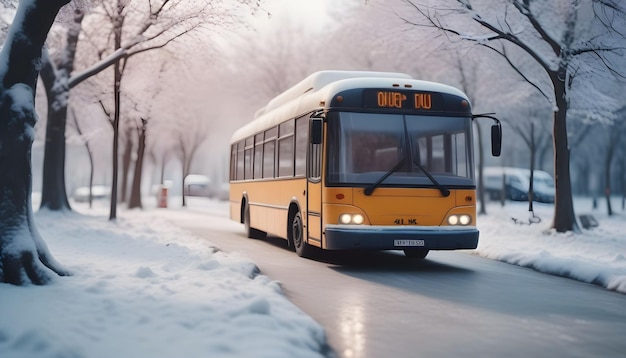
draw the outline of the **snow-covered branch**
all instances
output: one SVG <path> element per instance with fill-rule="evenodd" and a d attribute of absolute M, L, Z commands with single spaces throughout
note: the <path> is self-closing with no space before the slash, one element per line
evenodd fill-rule
<path fill-rule="evenodd" d="M 530 0 L 514 0 L 513 4 L 518 10 L 521 15 L 527 19 L 534 29 L 541 37 L 552 49 L 554 53 L 557 57 L 560 56 L 561 50 L 561 44 L 547 32 L 545 28 L 538 20 L 536 16 L 532 12 L 530 8 Z"/>
<path fill-rule="evenodd" d="M 525 73 L 521 71 L 520 67 L 516 65 L 512 62 L 511 57 L 506 53 L 506 49 L 504 47 L 500 50 L 486 43 L 483 46 L 492 50 L 504 58 L 513 70 L 529 84 L 533 87 L 545 98 L 549 101 L 551 101 L 551 96 L 541 89 L 542 88 L 529 78 Z"/>
<path fill-rule="evenodd" d="M 127 48 L 121 48 L 116 51 L 112 53 L 105 58 L 88 68 L 80 72 L 75 74 L 69 79 L 68 84 L 69 88 L 72 88 L 84 80 L 98 73 L 107 68 L 114 63 L 120 59 L 127 55 Z"/>

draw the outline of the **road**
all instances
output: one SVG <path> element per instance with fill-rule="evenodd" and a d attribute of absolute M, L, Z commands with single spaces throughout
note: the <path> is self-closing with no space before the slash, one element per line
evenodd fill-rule
<path fill-rule="evenodd" d="M 225 251 L 241 253 L 257 264 L 264 275 L 280 282 L 288 298 L 325 328 L 329 342 L 338 358 L 431 357 L 624 357 L 626 353 L 626 295 L 608 291 L 602 288 L 568 279 L 547 275 L 524 268 L 478 257 L 467 252 L 431 252 L 425 260 L 407 259 L 400 252 L 326 253 L 316 255 L 314 260 L 300 258 L 287 248 L 286 241 L 271 237 L 264 240 L 249 239 L 244 236 L 242 227 L 220 215 L 205 217 L 200 221 L 196 215 L 180 216 L 177 224 L 208 240 Z"/>

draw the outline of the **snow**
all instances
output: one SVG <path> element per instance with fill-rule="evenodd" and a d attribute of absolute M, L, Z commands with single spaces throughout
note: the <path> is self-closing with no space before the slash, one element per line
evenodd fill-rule
<path fill-rule="evenodd" d="M 158 214 L 158 209 L 139 211 L 122 211 L 116 223 L 108 221 L 106 204 L 90 211 L 85 204 L 73 204 L 78 213 L 37 212 L 35 218 L 38 228 L 55 258 L 74 274 L 70 277 L 56 278 L 51 285 L 20 287 L 0 283 L 0 357 L 206 357 L 322 357 L 326 343 L 323 328 L 289 301 L 283 293 L 279 283 L 259 274 L 255 264 L 235 253 L 224 253 L 210 243 L 175 226 Z M 219 218 L 225 226 L 237 225 L 224 218 Z M 210 208 L 214 202 L 205 201 Z"/>
<path fill-rule="evenodd" d="M 195 197 L 188 199 L 189 208 L 171 207 L 180 200 L 171 197 L 169 209 L 155 209 L 156 200 L 146 198 L 144 210 L 119 210 L 117 222 L 107 221 L 108 201 L 102 200 L 91 210 L 83 203 L 73 203 L 76 213 L 37 212 L 35 216 L 38 228 L 56 259 L 73 272 L 71 277 L 56 278 L 51 285 L 19 287 L 0 283 L 0 357 L 206 357 L 322 357 L 326 351 L 326 337 L 322 327 L 288 300 L 279 283 L 261 274 L 253 262 L 235 252 L 223 252 L 211 244 L 210 238 L 198 237 L 172 224 L 178 215 L 194 216 L 220 231 L 244 233 L 241 225 L 227 219 L 227 203 Z M 577 213 L 592 213 L 601 225 L 577 235 L 556 233 L 548 230 L 552 215 L 552 205 L 534 203 L 535 215 L 542 219 L 540 223 L 528 224 L 527 203 L 508 203 L 502 209 L 497 202 L 487 206 L 488 214 L 479 217 L 480 240 L 478 250 L 460 253 L 477 255 L 603 286 L 626 294 L 626 245 L 624 213 L 619 208 L 615 217 L 605 216 L 601 200 L 598 209 L 591 209 L 591 199 L 576 200 Z"/>
<path fill-rule="evenodd" d="M 549 228 L 553 218 L 553 205 L 534 203 L 534 212 L 542 221 L 535 224 L 529 224 L 530 214 L 528 210 L 528 203 L 507 203 L 503 209 L 498 204 L 491 204 L 488 208 L 488 215 L 478 218 L 481 235 L 476 253 L 481 256 L 535 269 L 542 272 L 596 284 L 611 290 L 626 293 L 626 224 L 624 218 L 626 213 L 616 206 L 621 200 L 614 197 L 612 203 L 614 215 L 610 217 L 606 215 L 606 203 L 604 199 L 598 200 L 598 209 L 593 209 L 592 198 L 575 200 L 575 210 L 578 215 L 586 214 L 591 215 L 599 222 L 599 226 L 591 229 L 581 228 L 582 234 L 566 233 L 557 233 Z"/>

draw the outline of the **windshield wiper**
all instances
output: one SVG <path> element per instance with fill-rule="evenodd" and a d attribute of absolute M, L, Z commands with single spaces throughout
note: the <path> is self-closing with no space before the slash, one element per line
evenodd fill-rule
<path fill-rule="evenodd" d="M 392 168 L 377 180 L 376 182 L 365 188 L 364 193 L 365 195 L 370 196 L 377 187 L 388 177 L 392 174 L 400 169 L 404 165 L 405 159 L 403 158 Z M 443 197 L 448 197 L 450 194 L 450 190 L 442 186 L 429 172 L 414 159 L 413 162 L 429 179 L 434 185 L 441 193 Z"/>
<path fill-rule="evenodd" d="M 365 195 L 370 196 L 376 188 L 377 187 L 388 177 L 392 174 L 397 171 L 404 165 L 405 159 L 403 158 L 392 168 L 377 180 L 377 181 L 366 188 L 365 187 L 364 193 Z"/>
<path fill-rule="evenodd" d="M 441 193 L 443 197 L 448 197 L 450 194 L 450 190 L 449 190 L 438 183 L 434 177 L 424 168 L 420 164 L 414 157 L 413 162 L 428 178 L 429 178 L 434 185 Z"/>

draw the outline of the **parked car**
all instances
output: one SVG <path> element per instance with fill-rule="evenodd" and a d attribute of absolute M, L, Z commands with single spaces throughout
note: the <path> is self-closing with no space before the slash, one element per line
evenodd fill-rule
<path fill-rule="evenodd" d="M 107 199 L 109 198 L 111 189 L 109 187 L 101 185 L 93 185 L 92 188 L 92 200 L 96 200 Z M 74 191 L 73 198 L 76 202 L 89 202 L 89 187 L 79 187 Z"/>
<path fill-rule="evenodd" d="M 207 176 L 198 174 L 190 174 L 185 177 L 184 184 L 185 195 L 190 196 L 199 196 L 208 197 L 210 193 L 211 188 L 211 184 L 210 180 Z"/>
<path fill-rule="evenodd" d="M 507 167 L 486 167 L 483 172 L 484 176 L 484 190 L 491 200 L 497 200 L 501 198 L 503 188 L 506 199 L 517 201 L 529 201 L 530 169 Z M 533 201 L 545 203 L 553 203 L 555 196 L 554 180 L 550 174 L 544 171 L 539 170 L 535 170 L 533 184 Z"/>

